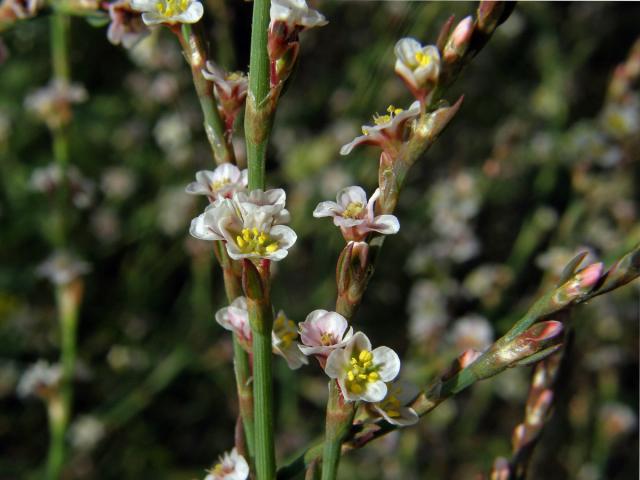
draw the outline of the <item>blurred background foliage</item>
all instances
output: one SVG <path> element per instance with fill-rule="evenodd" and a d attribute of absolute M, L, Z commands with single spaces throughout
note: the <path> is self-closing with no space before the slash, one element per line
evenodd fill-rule
<path fill-rule="evenodd" d="M 52 287 L 33 273 L 49 253 L 55 223 L 64 220 L 74 252 L 92 265 L 81 314 L 71 462 L 64 478 L 200 478 L 219 453 L 232 447 L 236 410 L 229 335 L 212 318 L 224 301 L 223 281 L 208 244 L 188 237 L 188 223 L 205 206 L 204 199 L 187 196 L 183 189 L 197 170 L 214 168 L 189 72 L 171 33 L 160 30 L 128 52 L 107 42 L 104 31 L 76 18 L 72 27 L 72 77 L 89 91 L 89 100 L 75 107 L 71 133 L 71 162 L 79 171 L 82 198 L 57 219 L 50 196 L 34 187 L 34 173 L 53 162 L 48 129 L 23 107 L 26 96 L 50 80 L 48 18 L 36 18 L 2 35 L 10 54 L 0 73 L 0 479 L 35 478 L 47 448 L 46 412 L 39 400 L 18 398 L 14 390 L 22 372 L 37 359 L 57 360 L 58 342 Z M 383 257 L 355 323 L 374 340 L 401 351 L 405 378 L 424 385 L 464 348 L 483 345 L 506 330 L 575 253 L 587 249 L 592 257 L 609 263 L 640 241 L 638 214 L 640 108 L 637 79 L 624 109 L 606 96 L 615 67 L 626 59 L 638 34 L 639 4 L 527 2 L 520 4 L 447 95 L 451 102 L 464 93 L 464 106 L 442 137 L 414 168 L 398 207 L 402 230 L 385 244 Z M 341 187 L 359 183 L 372 192 L 377 180 L 376 150 L 365 148 L 340 158 L 338 148 L 353 138 L 374 112 L 383 112 L 389 104 L 407 107 L 411 98 L 393 72 L 393 45 L 403 35 L 434 43 L 441 24 L 454 12 L 459 19 L 475 10 L 474 3 L 366 2 L 317 2 L 331 24 L 304 34 L 300 64 L 279 108 L 269 153 L 267 184 L 286 188 L 298 241 L 289 258 L 278 264 L 273 304 L 299 322 L 314 308 L 332 308 L 335 294 L 334 265 L 344 241 L 331 222 L 310 216 L 318 201 L 332 199 Z M 558 404 L 534 457 L 531 478 L 636 479 L 638 460 L 638 282 L 574 311 L 575 337 L 563 370 Z M 341 478 L 471 478 L 488 471 L 495 455 L 509 455 L 511 430 L 522 418 L 531 369 L 511 370 L 443 404 L 419 424 L 348 456 L 342 465 Z M 322 431 L 327 378 L 313 365 L 291 373 L 281 359 L 276 359 L 279 457 L 286 460 Z M 206 22 L 215 59 L 227 69 L 247 69 L 251 4 L 232 0 L 208 0 Z"/>

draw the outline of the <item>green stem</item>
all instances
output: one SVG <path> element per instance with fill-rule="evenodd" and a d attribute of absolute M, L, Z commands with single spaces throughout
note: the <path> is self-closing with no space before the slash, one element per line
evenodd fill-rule
<path fill-rule="evenodd" d="M 275 478 L 275 456 L 273 432 L 274 428 L 273 409 L 272 376 L 272 341 L 271 334 L 273 323 L 273 315 L 269 301 L 259 301 L 248 299 L 249 316 L 253 333 L 253 352 L 254 360 L 253 364 L 254 376 L 253 386 L 254 400 L 256 478 L 260 480 L 271 480 Z"/>
<path fill-rule="evenodd" d="M 350 430 L 355 412 L 354 403 L 345 403 L 341 396 L 340 390 L 336 381 L 333 380 L 329 382 L 329 397 L 327 405 L 326 420 L 326 432 L 323 452 L 322 475 L 322 480 L 335 480 L 337 475 L 341 454 L 341 447 L 343 442 Z"/>
<path fill-rule="evenodd" d="M 253 393 L 251 383 L 251 369 L 248 355 L 242 347 L 235 333 L 233 337 L 234 369 L 240 413 L 242 420 L 245 437 L 247 460 L 252 465 L 255 454 L 255 433 L 253 405 Z M 237 298 L 243 295 L 241 280 L 241 273 L 238 269 L 238 265 L 229 256 L 223 242 L 214 242 L 214 252 L 223 271 L 225 290 L 229 305 Z"/>
<path fill-rule="evenodd" d="M 50 441 L 46 467 L 46 480 L 56 480 L 60 477 L 65 455 L 65 445 L 64 441 L 68 419 L 65 412 L 62 399 L 59 395 L 55 395 L 48 400 L 48 416 Z"/>
<path fill-rule="evenodd" d="M 228 163 L 235 163 L 234 151 L 229 139 L 225 133 L 225 127 L 219 112 L 217 103 L 214 97 L 212 84 L 201 74 L 206 65 L 207 53 L 200 35 L 194 31 L 192 25 L 182 24 L 181 34 L 176 31 L 187 60 L 191 68 L 193 80 L 204 117 L 204 128 L 217 164 Z"/>
<path fill-rule="evenodd" d="M 247 99 L 245 118 L 245 130 L 249 176 L 249 189 L 264 189 L 265 183 L 265 173 L 266 151 L 274 111 L 268 100 L 270 86 L 269 79 L 269 60 L 267 48 L 270 0 L 254 0 L 250 59 L 249 82 L 249 91 Z"/>

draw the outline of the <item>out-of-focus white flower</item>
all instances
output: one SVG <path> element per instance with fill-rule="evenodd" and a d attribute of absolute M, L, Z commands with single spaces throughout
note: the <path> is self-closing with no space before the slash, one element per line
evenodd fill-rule
<path fill-rule="evenodd" d="M 394 425 L 401 426 L 406 426 L 414 424 L 418 422 L 419 418 L 415 410 L 407 405 L 418 396 L 418 392 L 416 388 L 403 382 L 393 382 L 386 385 L 388 389 L 387 394 L 383 400 L 379 402 L 371 404 L 373 411 L 382 417 L 388 422 Z"/>
<path fill-rule="evenodd" d="M 387 382 L 394 380 L 400 371 L 400 360 L 397 354 L 389 348 L 383 346 L 372 350 L 370 340 L 361 332 L 357 332 L 343 349 L 334 350 L 329 356 L 325 368 L 325 372 L 329 377 L 337 380 L 345 400 L 350 401 L 381 402 L 387 394 Z"/>
<path fill-rule="evenodd" d="M 194 219 L 191 225 L 190 232 L 194 237 L 206 240 L 224 240 L 228 254 L 235 260 L 246 258 L 259 258 L 277 261 L 281 260 L 287 256 L 288 250 L 295 242 L 297 237 L 294 231 L 287 226 L 278 224 L 282 220 L 283 214 L 284 201 L 280 202 L 280 195 L 272 195 L 275 203 L 262 205 L 247 201 L 241 201 L 253 198 L 259 203 L 272 198 L 269 192 L 273 191 L 255 193 L 251 192 L 247 198 L 237 193 L 230 199 L 220 199 L 207 207 L 204 213 Z"/>
<path fill-rule="evenodd" d="M 202 3 L 198 0 L 132 0 L 131 5 L 133 9 L 142 12 L 142 20 L 147 25 L 167 24 L 172 25 L 178 23 L 192 24 L 198 22 L 202 17 L 204 13 L 204 9 Z"/>
<path fill-rule="evenodd" d="M 443 292 L 444 287 L 429 280 L 422 280 L 415 283 L 410 292 L 408 302 L 408 308 L 410 317 L 409 324 L 409 330 L 410 338 L 417 343 L 423 343 L 433 338 L 441 332 L 447 324 L 449 317 L 447 310 L 447 299 Z"/>
<path fill-rule="evenodd" d="M 219 458 L 219 462 L 210 470 L 204 480 L 246 480 L 249 475 L 249 468 L 248 464 L 242 455 L 238 454 L 236 448 L 233 448 L 230 453 L 225 453 Z"/>
<path fill-rule="evenodd" d="M 119 200 L 123 200 L 129 197 L 135 190 L 137 182 L 135 175 L 128 167 L 110 167 L 105 170 L 101 176 L 100 185 L 102 190 L 107 198 Z"/>
<path fill-rule="evenodd" d="M 493 340 L 493 330 L 491 325 L 486 318 L 479 315 L 470 315 L 459 318 L 454 325 L 451 335 L 452 340 L 457 350 L 462 351 L 469 350 L 484 351 L 490 346 Z"/>
<path fill-rule="evenodd" d="M 366 125 L 362 126 L 362 131 L 363 135 L 357 137 L 349 143 L 341 147 L 340 152 L 341 155 L 348 155 L 357 145 L 376 145 L 386 151 L 392 151 L 398 148 L 398 145 L 405 140 L 405 127 L 408 122 L 416 118 L 420 113 L 420 103 L 416 101 L 406 110 L 390 105 L 387 109 L 387 114 L 381 115 L 376 114 L 373 118 L 375 125 Z"/>
<path fill-rule="evenodd" d="M 278 21 L 286 24 L 289 29 L 306 29 L 326 25 L 328 22 L 321 13 L 308 7 L 306 0 L 272 0 L 270 10 L 271 29 Z"/>
<path fill-rule="evenodd" d="M 602 406 L 599 413 L 601 427 L 606 436 L 612 439 L 632 432 L 638 429 L 638 421 L 635 411 L 628 406 L 621 403 L 611 402 Z"/>
<path fill-rule="evenodd" d="M 78 84 L 56 80 L 52 80 L 47 86 L 39 89 L 29 94 L 25 100 L 25 108 L 32 112 L 48 125 L 50 129 L 56 129 L 68 123 L 72 117 L 71 104 L 83 102 L 89 97 L 84 87 Z"/>
<path fill-rule="evenodd" d="M 58 251 L 53 254 L 37 267 L 36 274 L 41 277 L 45 277 L 55 285 L 65 285 L 70 283 L 78 277 L 90 272 L 91 268 L 90 264 L 75 257 L 68 252 L 64 251 Z"/>
<path fill-rule="evenodd" d="M 353 328 L 349 326 L 347 321 L 343 316 L 335 312 L 318 309 L 313 311 L 306 317 L 305 321 L 299 324 L 300 336 L 302 343 L 299 348 L 306 355 L 314 355 L 320 359 L 322 364 L 333 350 L 344 348 L 353 335 Z"/>
<path fill-rule="evenodd" d="M 246 190 L 248 183 L 248 169 L 241 170 L 236 166 L 228 163 L 224 163 L 212 171 L 205 170 L 196 172 L 196 181 L 189 184 L 186 188 L 187 193 L 195 195 L 205 195 L 209 197 L 210 203 L 219 198 L 231 198 L 234 193 Z"/>
<path fill-rule="evenodd" d="M 111 244 L 119 238 L 121 233 L 121 225 L 120 220 L 116 212 L 109 208 L 98 208 L 92 215 L 90 221 L 93 233 L 99 241 L 105 244 Z"/>
<path fill-rule="evenodd" d="M 5 0 L 0 3 L 0 19 L 9 22 L 17 20 L 22 20 L 33 17 L 44 4 L 44 0 Z"/>
<path fill-rule="evenodd" d="M 196 200 L 192 197 L 184 194 L 183 188 L 175 186 L 168 189 L 162 192 L 158 201 L 158 223 L 161 230 L 168 235 L 174 235 L 182 231 L 188 222 L 188 218 L 194 207 Z"/>
<path fill-rule="evenodd" d="M 97 418 L 90 415 L 82 415 L 75 420 L 70 427 L 70 442 L 75 449 L 83 451 L 90 451 L 101 441 L 105 434 L 105 425 Z"/>
<path fill-rule="evenodd" d="M 400 226 L 396 217 L 388 214 L 375 216 L 374 211 L 375 202 L 381 193 L 378 188 L 367 202 L 366 192 L 360 186 L 352 186 L 343 189 L 337 193 L 337 202 L 326 201 L 318 204 L 313 213 L 314 218 L 333 217 L 334 224 L 340 228 L 346 241 L 361 241 L 372 231 L 384 234 L 396 234 L 399 230 Z"/>
<path fill-rule="evenodd" d="M 66 182 L 65 188 L 67 188 L 74 206 L 80 209 L 84 209 L 88 207 L 92 204 L 95 191 L 95 186 L 94 182 L 84 177 L 76 167 L 72 166 L 66 169 L 66 175 L 63 176 L 62 170 L 58 164 L 51 164 L 47 166 L 34 169 L 29 182 L 32 189 L 41 193 L 52 194 L 60 187 L 64 179 Z"/>
<path fill-rule="evenodd" d="M 437 47 L 432 45 L 423 46 L 416 40 L 412 38 L 402 38 L 396 44 L 394 49 L 397 59 L 395 65 L 395 71 L 404 81 L 417 98 L 423 98 L 426 93 L 431 90 L 437 82 L 440 71 L 440 56 Z"/>
<path fill-rule="evenodd" d="M 167 154 L 173 154 L 187 145 L 191 137 L 191 132 L 188 123 L 182 114 L 176 113 L 171 113 L 165 115 L 159 119 L 154 128 L 153 133 L 158 144 Z"/>
<path fill-rule="evenodd" d="M 107 37 L 110 42 L 115 45 L 122 44 L 123 47 L 128 49 L 132 47 L 149 33 L 149 31 L 142 20 L 138 12 L 132 8 L 130 0 L 117 0 L 109 4 L 108 8 L 111 21 L 107 31 Z"/>
<path fill-rule="evenodd" d="M 45 397 L 52 391 L 56 389 L 62 378 L 62 367 L 58 364 L 50 365 L 46 360 L 39 360 L 24 372 L 18 383 L 17 390 L 18 396 L 24 398 L 32 395 L 36 396 Z"/>
<path fill-rule="evenodd" d="M 309 362 L 299 348 L 299 343 L 297 342 L 298 332 L 296 325 L 292 320 L 288 319 L 284 312 L 280 310 L 274 321 L 272 335 L 272 341 L 273 351 L 284 358 L 290 369 L 294 370 L 299 368 L 303 365 Z"/>
<path fill-rule="evenodd" d="M 640 131 L 640 101 L 635 100 L 624 105 L 614 104 L 609 105 L 604 110 L 601 122 L 606 131 L 611 134 L 614 138 L 622 138 L 630 136 Z"/>

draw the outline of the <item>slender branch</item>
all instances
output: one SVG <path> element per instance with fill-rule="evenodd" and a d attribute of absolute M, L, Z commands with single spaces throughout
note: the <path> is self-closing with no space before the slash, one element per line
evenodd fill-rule
<path fill-rule="evenodd" d="M 335 480 L 337 476 L 338 468 L 340 460 L 342 443 L 349 431 L 352 424 L 355 412 L 355 407 L 353 402 L 344 402 L 338 384 L 334 379 L 329 382 L 329 396 L 327 405 L 326 420 L 326 431 L 323 451 L 322 480 Z"/>
<path fill-rule="evenodd" d="M 273 107 L 268 100 L 270 86 L 269 79 L 269 58 L 267 48 L 270 0 L 255 0 L 253 10 L 249 78 L 249 90 L 246 103 L 245 124 L 245 129 L 249 175 L 249 189 L 264 189 L 265 183 L 265 174 L 266 152 L 274 111 Z"/>
<path fill-rule="evenodd" d="M 194 85 L 200 103 L 204 118 L 204 128 L 217 164 L 228 163 L 235 163 L 235 158 L 233 148 L 229 138 L 225 134 L 225 128 L 214 96 L 212 83 L 205 79 L 202 73 L 207 61 L 207 54 L 202 37 L 190 24 L 182 24 L 182 31 L 174 31 L 179 39 L 188 62 L 191 68 Z"/>

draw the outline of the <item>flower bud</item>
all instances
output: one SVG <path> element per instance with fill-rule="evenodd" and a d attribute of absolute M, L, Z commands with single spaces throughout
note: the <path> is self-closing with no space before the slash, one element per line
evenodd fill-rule
<path fill-rule="evenodd" d="M 500 1 L 486 0 L 482 0 L 479 5 L 477 11 L 478 29 L 484 33 L 492 33 L 498 25 L 504 9 L 504 2 Z"/>
<path fill-rule="evenodd" d="M 443 52 L 443 58 L 446 63 L 452 63 L 462 58 L 467 50 L 474 31 L 474 25 L 472 17 L 468 16 L 457 25 L 451 34 L 448 41 L 445 46 Z"/>
<path fill-rule="evenodd" d="M 365 242 L 360 242 L 350 241 L 343 250 L 338 260 L 336 270 L 336 281 L 338 289 L 338 303 L 340 306 L 339 312 L 348 318 L 351 317 L 358 305 L 366 288 L 368 267 L 369 245 Z"/>
<path fill-rule="evenodd" d="M 243 259 L 242 282 L 243 289 L 247 298 L 251 300 L 258 301 L 263 300 L 265 295 L 261 275 L 253 262 L 247 259 Z"/>

